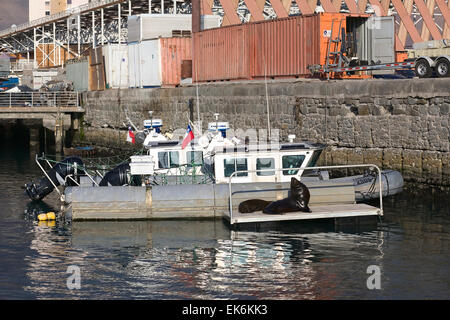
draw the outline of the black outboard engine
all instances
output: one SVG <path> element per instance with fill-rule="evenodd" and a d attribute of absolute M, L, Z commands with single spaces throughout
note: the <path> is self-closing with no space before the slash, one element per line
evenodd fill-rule
<path fill-rule="evenodd" d="M 75 173 L 75 162 L 79 168 L 77 174 L 81 175 L 84 174 L 83 163 L 81 159 L 77 157 L 69 157 L 58 163 L 47 173 L 51 181 L 46 177 L 41 178 L 38 183 L 31 182 L 26 184 L 25 188 L 28 195 L 33 201 L 38 201 L 42 199 L 53 191 L 54 185 L 58 186 L 62 183 L 60 182 L 65 180 L 66 176 L 70 175 Z M 69 179 L 67 184 L 71 185 L 74 183 Z"/>
<path fill-rule="evenodd" d="M 123 163 L 118 166 L 112 170 L 106 173 L 102 180 L 100 181 L 99 186 L 122 186 L 130 183 L 129 178 L 128 172 L 130 171 L 130 167 L 129 163 Z"/>

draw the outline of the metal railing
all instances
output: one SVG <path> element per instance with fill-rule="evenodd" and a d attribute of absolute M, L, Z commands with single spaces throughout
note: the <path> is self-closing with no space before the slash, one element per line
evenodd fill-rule
<path fill-rule="evenodd" d="M 20 92 L 16 93 L 12 92 L 0 92 L 0 107 L 79 107 L 79 92 L 63 91 L 55 91 L 53 92 Z"/>
<path fill-rule="evenodd" d="M 382 186 L 382 178 L 381 171 L 379 167 L 373 164 L 364 164 L 360 165 L 349 165 L 327 166 L 310 167 L 290 168 L 276 168 L 270 169 L 248 170 L 242 170 L 233 172 L 230 176 L 228 184 L 229 186 L 229 200 L 230 220 L 230 224 L 233 224 L 233 213 L 232 190 L 232 179 L 235 175 L 243 173 L 268 172 L 280 171 L 295 170 L 299 171 L 302 170 L 310 170 L 333 169 L 343 169 L 354 168 L 371 167 L 375 168 L 378 172 L 379 188 L 380 208 L 379 215 L 383 215 L 383 203 L 382 199 L 383 195 Z M 298 177 L 295 174 L 290 177 Z"/>

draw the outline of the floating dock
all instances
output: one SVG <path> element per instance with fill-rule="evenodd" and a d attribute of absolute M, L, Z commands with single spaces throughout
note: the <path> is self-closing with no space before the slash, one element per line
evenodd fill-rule
<path fill-rule="evenodd" d="M 252 213 L 245 213 L 245 214 L 237 212 L 233 214 L 232 219 L 229 213 L 224 215 L 224 217 L 231 225 L 249 223 L 274 222 L 286 221 L 305 220 L 340 218 L 354 217 L 371 216 L 381 216 L 382 212 L 379 208 L 365 204 L 336 204 L 334 205 L 319 205 L 310 207 L 312 211 L 311 213 L 303 212 L 292 212 L 279 215 L 277 214 L 265 214 L 260 211 Z"/>

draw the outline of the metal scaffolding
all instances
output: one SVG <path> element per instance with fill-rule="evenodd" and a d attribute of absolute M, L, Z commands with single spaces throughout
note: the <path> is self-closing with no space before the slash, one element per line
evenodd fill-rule
<path fill-rule="evenodd" d="M 32 53 L 43 56 L 39 64 L 35 57 L 33 66 L 37 68 L 49 61 L 52 66 L 63 66 L 65 61 L 64 56 L 80 57 L 85 50 L 110 43 L 127 43 L 127 16 L 150 13 L 155 14 L 174 14 L 191 14 L 191 0 L 184 1 L 176 0 L 97 0 L 84 5 L 62 12 L 0 31 L 0 47 L 11 53 L 19 53 L 26 54 L 28 61 Z M 42 45 L 50 45 L 49 51 Z"/>

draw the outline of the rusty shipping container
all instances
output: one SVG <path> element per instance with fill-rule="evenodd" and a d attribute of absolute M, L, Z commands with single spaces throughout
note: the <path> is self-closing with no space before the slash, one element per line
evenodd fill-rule
<path fill-rule="evenodd" d="M 192 54 L 191 49 L 192 37 L 185 37 L 179 38 L 175 37 L 173 38 L 160 38 L 160 50 L 161 82 L 161 86 L 175 86 L 180 84 L 181 80 L 181 68 L 183 60 L 192 60 Z"/>
<path fill-rule="evenodd" d="M 250 66 L 251 59 L 250 50 L 250 43 L 251 41 L 249 29 L 250 24 L 240 25 L 207 30 L 198 33 L 194 33 L 193 40 L 194 44 L 193 79 L 197 79 L 201 81 L 233 79 L 251 79 Z"/>
<path fill-rule="evenodd" d="M 341 28 L 345 30 L 348 17 L 366 19 L 370 16 L 366 14 L 320 13 L 321 14 L 305 15 L 257 22 L 206 30 L 193 34 L 194 51 L 193 68 L 193 79 L 200 82 L 209 81 L 247 79 L 254 79 L 268 77 L 310 77 L 308 66 L 314 64 L 325 64 L 331 31 L 335 39 L 339 33 L 339 22 L 342 21 Z"/>

